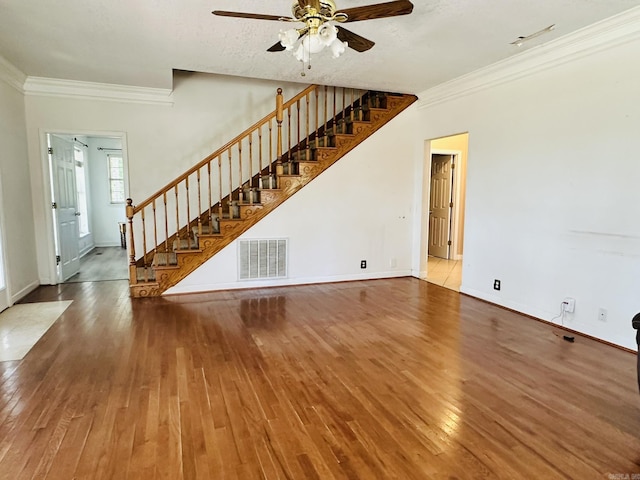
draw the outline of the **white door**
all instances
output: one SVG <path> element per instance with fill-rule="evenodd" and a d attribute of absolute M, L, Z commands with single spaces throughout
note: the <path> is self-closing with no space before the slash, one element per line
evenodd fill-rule
<path fill-rule="evenodd" d="M 65 281 L 79 272 L 80 265 L 79 252 L 79 229 L 76 187 L 74 146 L 72 141 L 56 135 L 50 135 L 50 148 L 53 182 L 53 201 L 55 205 L 55 214 L 57 234 L 60 276 L 60 281 Z"/>
<path fill-rule="evenodd" d="M 432 159 L 430 188 L 429 231 L 428 255 L 449 259 L 451 212 L 452 172 L 452 156 L 433 154 Z"/>

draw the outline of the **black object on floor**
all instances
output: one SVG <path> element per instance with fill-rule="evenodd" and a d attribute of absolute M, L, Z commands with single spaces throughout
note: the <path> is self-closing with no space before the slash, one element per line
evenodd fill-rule
<path fill-rule="evenodd" d="M 575 339 L 574 338 L 573 336 L 564 335 L 563 338 L 566 341 L 573 343 Z"/>
<path fill-rule="evenodd" d="M 632 320 L 632 324 L 633 328 L 637 330 L 636 338 L 636 342 L 640 350 L 640 312 L 634 316 Z M 637 368 L 638 386 L 640 392 L 640 353 L 637 359 Z"/>

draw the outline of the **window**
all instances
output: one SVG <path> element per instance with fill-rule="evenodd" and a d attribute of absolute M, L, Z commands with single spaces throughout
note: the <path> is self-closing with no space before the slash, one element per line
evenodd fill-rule
<path fill-rule="evenodd" d="M 90 233 L 88 220 L 89 220 L 87 199 L 86 182 L 86 174 L 84 158 L 84 152 L 78 148 L 74 148 L 75 171 L 76 175 L 77 205 L 77 210 L 80 215 L 78 219 L 79 227 L 79 235 L 82 237 Z"/>
<path fill-rule="evenodd" d="M 123 204 L 125 201 L 124 168 L 122 154 L 108 154 L 107 157 L 108 160 L 109 176 L 110 200 L 112 204 Z"/>

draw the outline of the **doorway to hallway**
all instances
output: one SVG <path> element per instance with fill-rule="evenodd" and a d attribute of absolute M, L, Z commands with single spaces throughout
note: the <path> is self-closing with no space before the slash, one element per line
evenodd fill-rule
<path fill-rule="evenodd" d="M 51 270 L 57 284 L 80 276 L 87 263 L 82 258 L 93 253 L 104 253 L 96 250 L 102 248 L 121 247 L 120 226 L 125 220 L 125 202 L 128 192 L 128 179 L 124 135 L 75 134 L 50 132 L 45 134 L 51 205 L 51 241 L 53 254 Z M 119 268 L 126 268 L 126 252 L 124 258 Z M 93 268 L 92 278 L 97 273 Z M 109 279 L 115 275 L 108 274 Z"/>
<path fill-rule="evenodd" d="M 425 143 L 425 158 L 423 180 L 422 230 L 421 245 L 420 276 L 426 280 L 459 291 L 462 283 L 462 264 L 464 241 L 464 226 L 466 174 L 468 151 L 468 134 L 464 133 L 430 140 Z"/>

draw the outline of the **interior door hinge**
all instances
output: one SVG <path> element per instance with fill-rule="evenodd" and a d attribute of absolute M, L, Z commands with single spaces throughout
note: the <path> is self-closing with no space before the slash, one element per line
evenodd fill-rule
<path fill-rule="evenodd" d="M 48 154 L 51 154 L 49 155 L 53 154 L 53 148 L 49 147 L 48 150 Z"/>
<path fill-rule="evenodd" d="M 56 264 L 59 265 L 61 261 L 61 259 L 60 255 L 56 255 Z"/>
<path fill-rule="evenodd" d="M 450 202 L 449 206 L 452 207 L 453 207 L 453 202 Z"/>
<path fill-rule="evenodd" d="M 56 202 L 52 202 L 51 207 L 53 209 L 57 209 L 57 204 Z"/>
<path fill-rule="evenodd" d="M 451 169 L 455 169 L 455 165 L 453 162 L 451 165 Z"/>
<path fill-rule="evenodd" d="M 451 246 L 452 245 L 452 241 L 450 239 L 447 243 L 448 246 Z"/>

